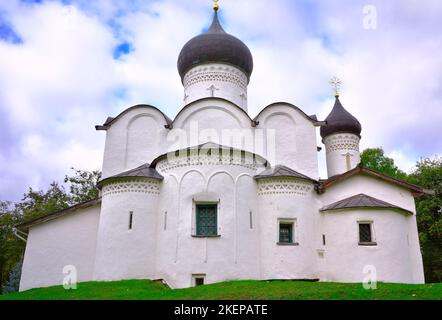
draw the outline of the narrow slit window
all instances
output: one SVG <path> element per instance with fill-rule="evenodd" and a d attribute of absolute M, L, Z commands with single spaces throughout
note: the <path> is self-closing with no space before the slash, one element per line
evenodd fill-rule
<path fill-rule="evenodd" d="M 129 230 L 132 230 L 133 228 L 133 212 L 131 212 L 133 211 L 129 212 Z"/>
<path fill-rule="evenodd" d="M 168 213 L 166 211 L 164 214 L 164 231 L 168 230 L 167 229 L 167 217 Z"/>
<path fill-rule="evenodd" d="M 326 237 L 324 233 L 322 236 L 323 246 L 327 245 L 326 244 Z"/>
<path fill-rule="evenodd" d="M 250 227 L 250 229 L 253 229 L 253 214 L 251 210 L 249 213 Z"/>

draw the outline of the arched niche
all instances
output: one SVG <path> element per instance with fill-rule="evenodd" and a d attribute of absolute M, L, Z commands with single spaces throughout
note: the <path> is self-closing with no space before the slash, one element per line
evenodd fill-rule
<path fill-rule="evenodd" d="M 128 122 L 127 129 L 127 142 L 126 147 L 125 168 L 129 169 L 134 168 L 149 162 L 159 153 L 160 133 L 160 126 L 157 118 L 150 114 L 144 113 L 134 117 Z"/>

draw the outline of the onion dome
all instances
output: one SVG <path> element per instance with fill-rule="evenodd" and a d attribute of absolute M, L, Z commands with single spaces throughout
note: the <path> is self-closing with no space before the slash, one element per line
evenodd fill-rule
<path fill-rule="evenodd" d="M 343 107 L 339 99 L 339 95 L 336 95 L 336 99 L 335 104 L 331 112 L 325 120 L 327 124 L 320 128 L 320 132 L 322 139 L 333 134 L 342 133 L 349 133 L 354 134 L 360 137 L 362 129 L 360 122 L 351 114 Z"/>
<path fill-rule="evenodd" d="M 188 70 L 195 66 L 206 63 L 225 63 L 230 64 L 244 71 L 249 79 L 253 70 L 253 57 L 248 47 L 239 39 L 225 32 L 220 23 L 218 18 L 217 7 L 215 10 L 212 24 L 207 32 L 195 37 L 185 44 L 178 58 L 178 70 L 182 80 Z"/>

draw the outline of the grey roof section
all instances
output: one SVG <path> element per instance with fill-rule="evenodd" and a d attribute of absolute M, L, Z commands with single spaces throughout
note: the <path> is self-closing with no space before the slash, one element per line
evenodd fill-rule
<path fill-rule="evenodd" d="M 108 117 L 103 125 L 104 126 L 106 126 L 110 124 L 115 118 L 113 117 Z"/>
<path fill-rule="evenodd" d="M 140 104 L 128 108 L 115 117 L 108 117 L 103 125 L 98 125 L 96 126 L 96 130 L 107 130 L 109 127 L 123 116 L 129 112 L 135 109 L 140 108 L 150 108 L 155 110 L 159 112 L 163 117 L 166 123 L 166 125 L 170 125 L 173 121 L 165 114 L 158 108 L 151 105 Z"/>
<path fill-rule="evenodd" d="M 56 212 L 39 217 L 25 222 L 21 224 L 16 226 L 16 228 L 24 232 L 28 231 L 30 227 L 37 225 L 42 224 L 66 215 L 75 213 L 79 212 L 78 210 L 89 208 L 97 205 L 101 204 L 101 198 L 97 198 L 92 200 L 84 202 Z"/>
<path fill-rule="evenodd" d="M 266 111 L 270 108 L 280 105 L 284 105 L 292 108 L 296 110 L 302 114 L 306 119 L 310 121 L 316 126 L 324 126 L 326 123 L 323 121 L 318 121 L 317 116 L 315 115 L 308 116 L 303 110 L 296 106 L 290 103 L 286 102 L 275 102 L 263 108 L 253 120 L 253 121 L 257 122 L 259 119 L 262 113 Z"/>
<path fill-rule="evenodd" d="M 317 181 L 313 179 L 290 168 L 286 166 L 280 165 L 278 165 L 273 168 L 268 169 L 259 174 L 254 177 L 255 180 L 261 179 L 277 177 L 285 177 L 296 178 L 315 182 Z"/>
<path fill-rule="evenodd" d="M 146 164 L 134 169 L 115 175 L 102 180 L 98 183 L 98 186 L 102 186 L 106 181 L 122 178 L 147 178 L 159 180 L 163 180 L 165 178 L 154 168 L 152 168 L 150 164 Z"/>
<path fill-rule="evenodd" d="M 237 152 L 241 152 L 241 154 L 248 154 L 252 155 L 255 164 L 261 165 L 268 168 L 269 164 L 268 161 L 263 157 L 255 153 L 228 146 L 224 146 L 216 143 L 208 142 L 203 144 L 173 151 L 161 155 L 154 160 L 150 166 L 151 168 L 155 168 L 158 163 L 169 156 L 179 156 L 181 151 L 186 151 L 189 156 L 192 151 L 199 152 L 203 151 L 203 154 L 207 154 L 207 152 L 216 151 L 221 151 Z"/>
<path fill-rule="evenodd" d="M 340 133 L 351 133 L 360 136 L 362 129 L 362 127 L 359 121 L 343 107 L 340 101 L 338 95 L 336 98 L 335 104 L 331 112 L 325 120 L 327 124 L 321 127 L 320 130 L 321 137 L 324 138 L 330 135 Z"/>
<path fill-rule="evenodd" d="M 217 11 L 215 11 L 212 24 L 207 32 L 193 38 L 185 44 L 179 56 L 177 65 L 182 81 L 188 69 L 200 64 L 212 62 L 219 62 L 231 64 L 243 70 L 247 75 L 249 79 L 253 70 L 253 57 L 248 47 L 239 39 L 225 32 L 219 21 Z"/>
<path fill-rule="evenodd" d="M 322 208 L 320 211 L 326 211 L 357 208 L 370 208 L 389 209 L 402 211 L 408 214 L 413 215 L 411 211 L 405 209 L 386 202 L 369 196 L 364 194 L 359 194 L 334 203 L 333 203 Z"/>
<path fill-rule="evenodd" d="M 324 193 L 328 188 L 332 187 L 336 184 L 358 174 L 364 174 L 402 187 L 411 191 L 414 197 L 417 197 L 425 195 L 435 195 L 436 193 L 434 190 L 426 189 L 416 185 L 407 182 L 403 180 L 394 178 L 380 172 L 370 169 L 366 168 L 361 162 L 357 167 L 340 175 L 335 176 L 330 178 L 326 180 L 322 180 L 319 186 L 317 191 L 320 193 Z"/>

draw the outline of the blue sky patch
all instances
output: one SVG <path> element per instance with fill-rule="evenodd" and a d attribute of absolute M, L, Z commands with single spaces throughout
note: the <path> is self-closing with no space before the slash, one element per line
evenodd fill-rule
<path fill-rule="evenodd" d="M 113 55 L 114 59 L 120 59 L 121 57 L 130 53 L 134 50 L 132 46 L 133 45 L 128 42 L 126 42 L 119 44 L 114 50 Z"/>
<path fill-rule="evenodd" d="M 7 22 L 0 15 L 0 40 L 3 41 L 14 44 L 19 44 L 23 43 L 23 41 L 20 37 L 15 31 L 11 25 Z"/>
<path fill-rule="evenodd" d="M 43 0 L 21 0 L 22 3 L 29 4 L 39 4 L 43 3 Z"/>

